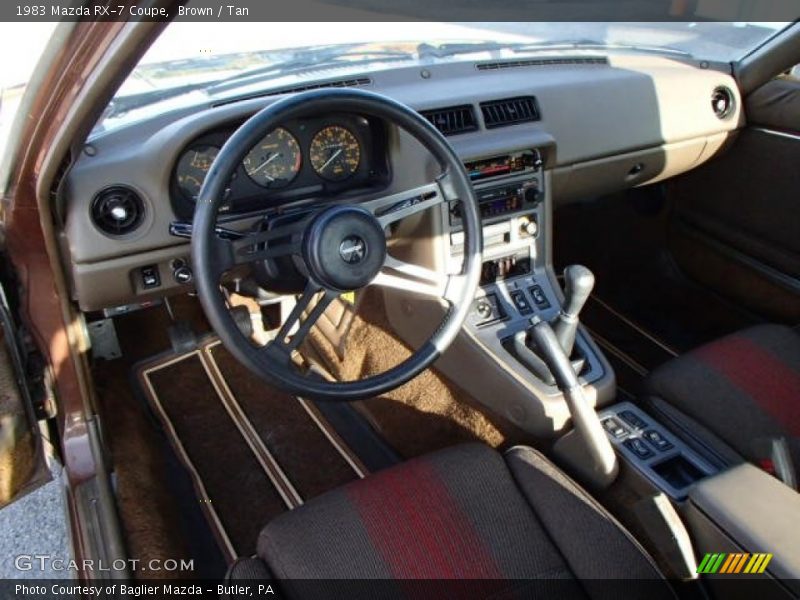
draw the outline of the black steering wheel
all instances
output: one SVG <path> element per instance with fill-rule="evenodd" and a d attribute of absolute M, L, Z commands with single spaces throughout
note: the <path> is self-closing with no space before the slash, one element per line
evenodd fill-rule
<path fill-rule="evenodd" d="M 480 279 L 482 238 L 477 203 L 463 164 L 443 136 L 425 119 L 406 106 L 381 95 L 360 90 L 328 89 L 305 92 L 276 101 L 250 118 L 227 140 L 210 168 L 197 199 L 191 245 L 197 292 L 211 325 L 229 351 L 247 367 L 273 385 L 289 393 L 318 399 L 346 401 L 381 395 L 407 382 L 433 363 L 457 335 L 470 308 Z M 261 230 L 236 234 L 217 228 L 218 213 L 231 178 L 248 151 L 267 134 L 286 120 L 333 112 L 348 113 L 380 118 L 409 132 L 433 155 L 442 171 L 432 182 L 391 195 L 320 199 L 304 217 Z M 441 299 L 447 304 L 442 322 L 429 339 L 405 361 L 380 374 L 356 381 L 332 382 L 300 372 L 291 357 L 326 308 L 343 293 L 372 285 L 392 287 Z M 300 263 L 306 276 L 305 290 L 271 342 L 259 347 L 240 331 L 227 305 L 221 285 L 223 275 L 238 265 L 291 258 Z M 460 273 L 448 275 L 392 257 L 386 250 L 391 224 L 424 210 L 458 201 L 464 230 L 464 261 Z M 402 180 L 403 173 L 394 173 L 394 181 Z"/>

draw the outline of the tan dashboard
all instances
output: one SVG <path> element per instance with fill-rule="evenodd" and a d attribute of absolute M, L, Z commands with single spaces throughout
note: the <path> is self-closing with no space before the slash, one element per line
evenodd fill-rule
<path fill-rule="evenodd" d="M 392 97 L 421 111 L 471 106 L 476 117 L 475 129 L 447 138 L 465 161 L 531 148 L 542 148 L 554 204 L 600 195 L 678 175 L 697 166 L 721 151 L 744 121 L 738 89 L 731 75 L 706 65 L 650 56 L 619 56 L 589 61 L 576 56 L 574 60 L 481 70 L 474 62 L 452 62 L 427 66 L 427 77 L 420 77 L 419 67 L 405 67 L 365 74 L 366 88 Z M 132 126 L 94 136 L 66 179 L 59 207 L 63 222 L 61 243 L 72 274 L 72 294 L 83 310 L 94 310 L 142 301 L 189 288 L 192 282 L 175 278 L 176 267 L 186 263 L 189 253 L 188 241 L 169 235 L 170 224 L 178 218 L 171 196 L 176 164 L 195 139 L 233 123 L 240 122 L 275 99 L 275 95 L 212 106 L 208 103 L 160 115 Z M 91 211 L 101 191 L 116 187 L 139 199 L 124 205 L 128 210 L 141 209 L 135 229 L 119 236 L 101 229 Z M 518 97 L 535 98 L 539 118 L 503 127 L 488 127 L 481 109 L 483 103 Z M 389 132 L 385 150 L 388 162 L 416 163 L 422 173 L 429 167 L 427 156 L 398 156 L 410 147 L 397 132 Z M 157 273 L 157 284 L 144 278 L 143 271 Z M 403 189 L 405 182 L 389 182 Z"/>

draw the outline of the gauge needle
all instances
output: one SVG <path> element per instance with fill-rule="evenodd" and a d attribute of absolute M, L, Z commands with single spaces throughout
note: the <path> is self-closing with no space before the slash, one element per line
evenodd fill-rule
<path fill-rule="evenodd" d="M 281 156 L 283 154 L 279 153 L 275 153 L 277 154 L 274 154 L 255 169 L 250 173 L 251 176 L 254 175 L 274 160 Z"/>
<path fill-rule="evenodd" d="M 339 147 L 332 155 L 319 169 L 319 171 L 323 171 L 328 165 L 342 153 L 343 149 Z"/>

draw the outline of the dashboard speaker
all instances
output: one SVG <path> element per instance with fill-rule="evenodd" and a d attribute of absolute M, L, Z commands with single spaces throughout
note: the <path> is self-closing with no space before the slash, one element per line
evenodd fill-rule
<path fill-rule="evenodd" d="M 711 103 L 712 108 L 716 116 L 721 119 L 724 119 L 731 115 L 735 106 L 735 99 L 733 93 L 729 88 L 722 86 L 715 88 L 712 94 Z"/>
<path fill-rule="evenodd" d="M 132 233 L 144 222 L 145 210 L 144 202 L 133 189 L 120 185 L 105 188 L 98 193 L 92 201 L 91 210 L 91 218 L 95 225 L 104 233 L 114 236 L 122 236 Z"/>

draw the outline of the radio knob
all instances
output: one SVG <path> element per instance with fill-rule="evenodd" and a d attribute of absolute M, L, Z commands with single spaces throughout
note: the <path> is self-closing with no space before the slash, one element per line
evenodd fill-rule
<path fill-rule="evenodd" d="M 535 237 L 538 231 L 538 226 L 536 222 L 532 220 L 524 220 L 520 225 L 520 233 L 521 237 Z"/>
<path fill-rule="evenodd" d="M 488 301 L 484 300 L 480 300 L 476 305 L 476 311 L 481 319 L 487 319 L 491 317 L 493 312 L 492 305 Z"/>
<path fill-rule="evenodd" d="M 526 203 L 533 204 L 538 203 L 541 199 L 541 193 L 537 186 L 530 186 L 525 189 L 524 194 Z"/>

